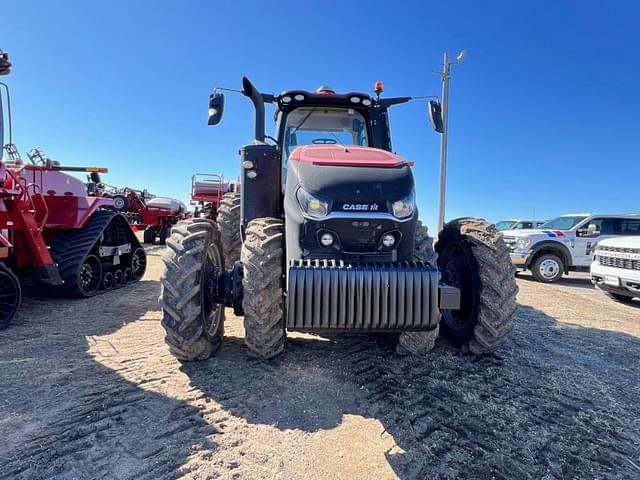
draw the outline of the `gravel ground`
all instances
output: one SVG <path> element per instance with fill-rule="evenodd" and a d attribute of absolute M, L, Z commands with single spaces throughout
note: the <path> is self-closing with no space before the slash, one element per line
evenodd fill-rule
<path fill-rule="evenodd" d="M 640 478 L 640 302 L 620 305 L 594 290 L 585 277 L 568 278 L 559 285 L 540 285 L 521 275 L 518 280 L 521 290 L 514 334 L 504 349 L 489 357 L 463 355 L 440 340 L 434 352 L 423 359 L 399 357 L 380 339 L 373 336 L 342 336 L 335 339 L 293 334 L 285 356 L 270 363 L 249 359 L 244 352 L 242 321 L 227 312 L 227 339 L 217 358 L 201 363 L 182 365 L 170 356 L 164 344 L 158 304 L 161 248 L 149 249 L 149 268 L 143 282 L 86 300 L 49 300 L 28 295 L 14 325 L 0 333 L 0 439 L 0 479 L 145 479 L 182 478 L 205 479 L 304 479 L 543 478 Z"/>

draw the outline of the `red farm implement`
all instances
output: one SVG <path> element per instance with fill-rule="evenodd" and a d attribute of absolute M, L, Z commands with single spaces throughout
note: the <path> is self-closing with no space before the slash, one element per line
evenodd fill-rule
<path fill-rule="evenodd" d="M 160 244 L 164 245 L 172 225 L 188 217 L 186 206 L 178 200 L 165 197 L 159 197 L 148 194 L 146 190 L 142 191 L 127 187 L 104 193 L 104 195 L 112 198 L 115 211 L 123 213 L 135 230 L 144 230 L 144 243 L 154 244 L 157 238 Z"/>
<path fill-rule="evenodd" d="M 32 276 L 37 291 L 54 295 L 85 297 L 140 279 L 145 272 L 146 256 L 124 216 L 113 211 L 110 198 L 88 196 L 84 182 L 63 172 L 106 172 L 106 169 L 91 167 L 64 167 L 48 161 L 41 165 L 9 162 L 0 162 L 0 262 L 0 327 L 6 326 L 19 307 L 20 291 L 18 276 Z"/>
<path fill-rule="evenodd" d="M 89 195 L 85 183 L 66 172 L 89 172 L 95 175 L 108 170 L 104 168 L 64 166 L 45 158 L 38 149 L 29 155 L 30 163 L 23 163 L 12 141 L 10 128 L 9 143 L 0 150 L 0 329 L 7 326 L 19 308 L 21 297 L 20 278 L 32 278 L 35 292 L 58 296 L 90 297 L 102 290 L 107 290 L 140 279 L 144 273 L 146 265 L 146 255 L 125 217 L 113 210 L 113 199 Z M 4 145 L 3 128 L 0 124 L 0 145 Z M 7 93 L 7 105 L 10 106 L 7 85 L 2 84 Z M 0 52 L 0 73 L 2 73 L 2 52 Z M 6 160 L 1 157 L 5 149 L 8 154 Z M 5 119 L 0 108 L 0 123 Z"/>

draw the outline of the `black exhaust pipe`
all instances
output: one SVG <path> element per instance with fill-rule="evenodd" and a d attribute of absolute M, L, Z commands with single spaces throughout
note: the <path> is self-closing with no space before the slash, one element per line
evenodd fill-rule
<path fill-rule="evenodd" d="M 251 99 L 254 105 L 256 114 L 255 119 L 255 142 L 264 143 L 265 139 L 265 110 L 263 97 L 247 77 L 243 77 L 242 81 L 243 87 L 243 94 Z"/>

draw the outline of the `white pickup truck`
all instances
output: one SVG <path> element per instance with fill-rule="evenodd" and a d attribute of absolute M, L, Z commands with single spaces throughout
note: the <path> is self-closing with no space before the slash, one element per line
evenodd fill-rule
<path fill-rule="evenodd" d="M 634 297 L 640 297 L 640 236 L 632 236 L 628 237 L 612 238 L 599 242 L 596 248 L 591 266 L 591 277 L 592 283 L 605 292 L 611 297 L 621 301 L 628 300 Z"/>
<path fill-rule="evenodd" d="M 517 269 L 530 270 L 534 278 L 539 281 L 549 283 L 559 280 L 563 274 L 573 271 L 588 271 L 592 261 L 592 257 L 597 244 L 604 239 L 623 236 L 640 236 L 640 214 L 606 215 L 582 214 L 572 214 L 561 216 L 546 223 L 538 229 L 528 230 L 504 230 L 504 239 L 511 250 L 511 259 Z"/>

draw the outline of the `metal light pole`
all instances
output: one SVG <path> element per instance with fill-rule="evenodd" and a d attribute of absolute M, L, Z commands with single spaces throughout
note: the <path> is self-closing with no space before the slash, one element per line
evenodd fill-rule
<path fill-rule="evenodd" d="M 444 55 L 443 72 L 435 72 L 441 75 L 442 83 L 442 118 L 443 130 L 441 134 L 440 159 L 440 180 L 439 191 L 440 193 L 438 215 L 438 231 L 442 230 L 444 225 L 445 211 L 446 185 L 447 153 L 448 119 L 448 100 L 450 72 L 453 63 L 449 62 L 449 55 L 445 51 Z M 460 64 L 463 60 L 466 54 L 466 50 L 462 50 L 456 58 L 455 64 Z"/>

